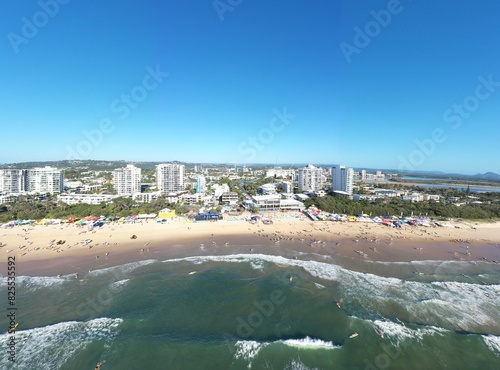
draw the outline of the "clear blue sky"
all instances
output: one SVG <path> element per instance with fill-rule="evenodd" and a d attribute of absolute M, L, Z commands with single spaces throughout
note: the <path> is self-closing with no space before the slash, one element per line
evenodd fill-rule
<path fill-rule="evenodd" d="M 341 163 L 355 167 L 382 168 L 407 168 L 465 173 L 500 172 L 500 21 L 500 3 L 495 0 L 392 1 L 307 0 L 164 0 L 122 1 L 45 0 L 37 1 L 3 0 L 0 4 L 0 116 L 2 132 L 0 163 L 73 158 L 245 163 Z"/>

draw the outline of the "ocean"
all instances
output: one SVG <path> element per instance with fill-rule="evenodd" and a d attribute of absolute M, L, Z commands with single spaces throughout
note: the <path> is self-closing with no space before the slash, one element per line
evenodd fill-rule
<path fill-rule="evenodd" d="M 45 277 L 18 276 L 16 282 L 16 320 L 19 324 L 14 338 L 15 364 L 8 360 L 9 322 L 5 314 L 0 318 L 2 351 L 0 369 L 92 369 L 101 361 L 101 370 L 124 369 L 443 369 L 500 369 L 500 266 L 492 262 L 427 261 L 396 263 L 344 259 L 289 251 L 286 257 L 262 254 L 209 255 L 200 250 L 200 256 L 165 260 L 150 259 L 76 275 Z M 7 298 L 7 279 L 2 277 L 0 295 Z"/>

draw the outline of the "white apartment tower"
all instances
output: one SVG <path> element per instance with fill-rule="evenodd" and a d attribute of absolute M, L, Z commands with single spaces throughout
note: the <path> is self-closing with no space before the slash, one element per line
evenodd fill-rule
<path fill-rule="evenodd" d="M 354 173 L 353 168 L 349 168 L 344 165 L 334 165 L 332 168 L 332 191 L 342 191 L 352 195 L 353 191 L 352 192 Z"/>
<path fill-rule="evenodd" d="M 0 169 L 0 193 L 12 194 L 19 193 L 25 191 L 26 178 L 27 170 L 11 169 Z"/>
<path fill-rule="evenodd" d="M 196 190 L 195 188 L 196 193 L 204 193 L 205 191 L 206 184 L 206 180 L 204 176 L 202 175 L 198 175 L 196 181 Z"/>
<path fill-rule="evenodd" d="M 185 189 L 184 182 L 184 174 L 185 166 L 180 164 L 160 164 L 156 166 L 156 173 L 157 187 L 159 191 L 163 194 L 169 194 L 169 193 L 182 191 Z"/>
<path fill-rule="evenodd" d="M 35 168 L 27 170 L 26 182 L 25 187 L 26 191 L 30 192 L 41 193 L 59 193 L 63 192 L 64 186 L 64 180 L 63 171 L 49 166 L 41 168 Z"/>
<path fill-rule="evenodd" d="M 26 192 L 39 193 L 59 193 L 63 192 L 64 186 L 64 178 L 63 171 L 49 166 L 41 168 L 23 169 L 22 170 L 14 169 L 6 169 L 0 170 L 0 193 L 11 193 L 13 194 Z"/>
<path fill-rule="evenodd" d="M 115 189 L 118 195 L 132 195 L 135 193 L 141 193 L 141 169 L 130 164 L 123 168 L 115 169 L 113 173 L 113 180 Z"/>
<path fill-rule="evenodd" d="M 361 180 L 365 180 L 367 179 L 366 174 L 366 170 L 363 169 L 361 172 Z"/>
<path fill-rule="evenodd" d="M 323 170 L 312 165 L 308 164 L 306 167 L 298 169 L 298 187 L 299 191 L 318 191 L 322 189 L 323 185 Z"/>

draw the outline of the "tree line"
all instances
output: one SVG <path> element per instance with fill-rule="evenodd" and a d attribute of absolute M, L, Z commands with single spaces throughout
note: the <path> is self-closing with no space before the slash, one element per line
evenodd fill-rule
<path fill-rule="evenodd" d="M 369 201 L 365 200 L 355 201 L 345 197 L 341 197 L 325 196 L 326 197 L 310 198 L 305 201 L 306 208 L 313 205 L 326 212 L 343 214 L 356 215 L 364 213 L 372 216 L 397 215 L 412 216 L 426 216 L 438 218 L 491 219 L 496 219 L 500 218 L 500 202 L 496 202 L 477 204 L 470 204 L 459 206 L 442 202 L 432 201 L 413 202 L 404 201 L 399 198 L 394 198 L 378 199 L 374 201 Z"/>
<path fill-rule="evenodd" d="M 190 211 L 190 206 L 179 203 L 168 203 L 163 195 L 158 198 L 158 199 L 150 203 L 139 203 L 129 198 L 122 197 L 116 198 L 111 203 L 103 203 L 96 205 L 84 204 L 68 205 L 49 196 L 46 200 L 27 202 L 17 202 L 6 205 L 0 205 L 0 222 L 4 223 L 9 221 L 16 220 L 52 218 L 59 219 L 65 219 L 74 217 L 78 219 L 92 215 L 116 216 L 123 217 L 135 214 L 148 214 L 155 213 L 164 208 L 174 209 L 177 214 L 184 214 Z"/>

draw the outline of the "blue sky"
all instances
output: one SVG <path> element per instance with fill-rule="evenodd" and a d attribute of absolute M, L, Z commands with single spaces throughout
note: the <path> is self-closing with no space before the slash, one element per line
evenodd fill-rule
<path fill-rule="evenodd" d="M 143 1 L 49 0 L 31 1 L 3 0 L 0 5 L 0 81 L 1 163 L 72 158 L 244 163 L 341 163 L 355 167 L 430 170 L 465 173 L 500 172 L 500 43 L 500 2 L 493 0 L 471 1 L 392 0 L 388 1 L 222 0 L 147 0 Z"/>

